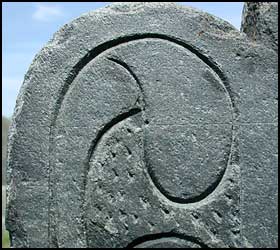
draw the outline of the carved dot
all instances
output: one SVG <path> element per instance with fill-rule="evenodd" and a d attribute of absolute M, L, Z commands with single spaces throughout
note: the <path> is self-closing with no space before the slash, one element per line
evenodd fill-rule
<path fill-rule="evenodd" d="M 100 211 L 102 211 L 102 208 L 98 205 L 95 207 Z"/>
<path fill-rule="evenodd" d="M 149 125 L 147 124 L 149 124 L 149 120 L 145 120 L 145 124 Z"/>
<path fill-rule="evenodd" d="M 235 228 L 230 231 L 235 235 L 238 235 L 240 233 L 240 229 L 239 228 Z"/>
<path fill-rule="evenodd" d="M 119 193 L 122 198 L 125 194 L 124 190 L 120 190 Z"/>
<path fill-rule="evenodd" d="M 232 196 L 228 194 L 225 194 L 225 198 L 226 196 L 230 201 L 232 198 Z"/>
<path fill-rule="evenodd" d="M 130 133 L 132 133 L 132 130 L 129 128 L 127 128 L 127 132 Z"/>
<path fill-rule="evenodd" d="M 134 174 L 128 171 L 128 174 L 130 178 L 133 178 L 134 176 Z"/>
<path fill-rule="evenodd" d="M 148 227 L 149 225 L 151 231 L 152 230 L 154 229 L 154 224 L 152 222 L 148 222 Z"/>
<path fill-rule="evenodd" d="M 199 214 L 197 212 L 193 212 L 192 215 L 195 219 L 199 219 Z"/>
<path fill-rule="evenodd" d="M 117 172 L 113 167 L 112 170 L 114 173 L 117 178 L 119 176 Z"/>
<path fill-rule="evenodd" d="M 150 204 L 147 199 L 148 198 L 140 197 L 140 201 L 144 209 L 148 209 L 146 208 L 150 207 Z"/>
<path fill-rule="evenodd" d="M 125 147 L 129 155 L 129 157 L 132 153 L 130 149 L 126 146 Z"/>
<path fill-rule="evenodd" d="M 116 153 L 112 152 L 113 159 L 114 158 L 116 157 Z"/>
<path fill-rule="evenodd" d="M 216 215 L 220 218 L 222 218 L 222 215 L 219 213 L 221 212 L 215 211 Z"/>
<path fill-rule="evenodd" d="M 215 211 L 214 210 L 213 215 L 214 217 L 217 222 L 220 223 L 222 222 L 222 215 L 219 213 L 221 212 Z"/>
<path fill-rule="evenodd" d="M 239 212 L 239 209 L 235 209 L 232 213 L 233 216 L 237 216 Z"/>
<path fill-rule="evenodd" d="M 121 209 L 119 210 L 120 214 L 121 215 L 126 215 L 126 213 Z"/>
<path fill-rule="evenodd" d="M 138 222 L 138 216 L 134 214 L 132 214 L 133 220 L 133 224 L 137 224 Z"/>
<path fill-rule="evenodd" d="M 217 232 L 215 228 L 211 228 L 210 230 L 214 236 L 218 233 Z"/>
<path fill-rule="evenodd" d="M 240 53 L 236 53 L 236 59 L 239 60 L 240 60 L 241 56 L 241 54 Z"/>
<path fill-rule="evenodd" d="M 168 209 L 164 208 L 162 209 L 165 214 L 169 214 L 170 212 Z"/>

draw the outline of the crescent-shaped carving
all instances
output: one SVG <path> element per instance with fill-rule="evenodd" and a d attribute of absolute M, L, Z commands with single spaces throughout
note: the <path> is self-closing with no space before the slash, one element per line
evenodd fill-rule
<path fill-rule="evenodd" d="M 186 49 L 197 56 L 197 57 L 214 71 L 220 79 L 223 85 L 224 90 L 230 101 L 231 108 L 233 114 L 237 111 L 231 88 L 226 77 L 217 64 L 210 58 L 206 56 L 193 46 L 179 39 L 161 34 L 134 34 L 130 36 L 121 37 L 117 39 L 106 42 L 94 48 L 75 65 L 67 78 L 58 98 L 54 110 L 50 134 L 50 147 L 54 142 L 54 129 L 56 125 L 56 121 L 65 96 L 74 80 L 82 69 L 91 61 L 99 55 L 108 49 L 132 41 L 150 38 L 160 39 L 174 43 Z M 91 157 L 93 157 L 95 149 L 99 142 L 108 131 L 120 122 L 140 112 L 145 112 L 145 103 L 144 92 L 141 84 L 137 77 L 126 63 L 115 58 L 107 58 L 110 60 L 122 66 L 133 78 L 136 82 L 139 88 L 139 96 L 141 107 L 139 108 L 132 107 L 130 110 L 123 113 L 114 118 L 106 124 L 103 127 L 92 141 L 91 145 L 88 151 L 87 158 L 85 160 L 84 179 L 85 177 L 83 191 L 84 195 L 81 199 L 85 199 L 85 194 L 87 187 L 87 180 L 89 169 L 89 164 Z M 155 176 L 149 164 L 147 164 L 147 170 L 153 183 L 163 196 L 171 201 L 184 204 L 197 202 L 200 201 L 212 193 L 220 183 L 224 175 L 226 168 L 225 168 L 220 172 L 218 177 L 215 182 L 210 185 L 205 191 L 195 198 L 189 199 L 178 199 L 168 195 L 162 187 Z M 228 156 L 227 162 L 230 162 L 230 153 Z M 232 138 L 232 146 L 233 144 L 233 136 Z"/>

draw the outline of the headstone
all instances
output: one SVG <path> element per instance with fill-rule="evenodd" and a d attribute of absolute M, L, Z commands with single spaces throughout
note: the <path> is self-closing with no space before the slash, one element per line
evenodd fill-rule
<path fill-rule="evenodd" d="M 6 163 L 7 145 L 8 131 L 10 123 L 9 119 L 6 119 L 8 118 L 2 116 L 2 185 L 6 185 Z"/>
<path fill-rule="evenodd" d="M 278 55 L 278 2 L 249 2 L 244 5 L 242 20 L 241 31 L 245 32 L 249 39 L 256 43 L 263 44 L 276 52 L 271 59 L 265 59 L 256 67 L 255 62 L 251 61 L 249 68 L 258 71 L 261 67 L 265 69 L 265 63 L 269 60 L 275 64 L 267 69 L 272 74 L 263 83 L 261 79 L 263 75 L 266 78 L 260 71 L 256 80 L 253 79 L 248 85 L 244 83 L 240 93 L 246 97 L 247 113 L 249 124 L 241 127 L 243 130 L 240 135 L 240 149 L 242 160 L 241 170 L 243 168 L 242 177 L 243 180 L 242 189 L 243 194 L 242 199 L 241 219 L 243 222 L 243 236 L 255 247 L 278 247 L 278 152 L 278 88 L 277 84 L 278 76 L 278 62 L 275 61 Z M 252 56 L 252 60 L 259 60 L 257 56 Z"/>
<path fill-rule="evenodd" d="M 241 31 L 246 33 L 250 39 L 261 42 L 275 50 L 278 51 L 278 2 L 246 2 L 243 9 L 242 18 Z"/>
<path fill-rule="evenodd" d="M 14 247 L 198 247 L 220 247 L 277 246 L 277 224 L 276 220 L 277 200 L 277 188 L 276 166 L 277 148 L 274 137 L 277 130 L 277 56 L 274 50 L 250 40 L 227 22 L 203 12 L 171 3 L 116 3 L 105 8 L 83 15 L 61 29 L 36 57 L 26 75 L 18 100 L 13 120 L 8 152 L 9 180 L 8 214 L 7 227 L 10 232 Z M 263 216 L 261 225 L 255 223 L 258 216 Z"/>
<path fill-rule="evenodd" d="M 7 118 L 2 116 L 2 238 L 5 231 L 5 216 L 6 198 L 6 164 L 7 144 L 8 130 L 10 122 Z"/>

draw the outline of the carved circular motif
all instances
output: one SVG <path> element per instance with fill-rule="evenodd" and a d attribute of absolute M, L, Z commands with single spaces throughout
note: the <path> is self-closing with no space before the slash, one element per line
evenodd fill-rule
<path fill-rule="evenodd" d="M 222 180 L 230 158 L 232 143 L 233 117 L 235 107 L 230 88 L 225 76 L 214 61 L 208 58 L 191 45 L 169 36 L 158 34 L 143 34 L 124 37 L 99 45 L 91 51 L 73 68 L 57 101 L 57 107 L 52 125 L 51 142 L 57 145 L 56 158 L 56 171 L 62 171 L 67 165 L 67 161 L 79 161 L 75 155 L 64 155 L 65 150 L 59 146 L 60 141 L 54 142 L 54 138 L 64 138 L 65 134 L 74 134 L 69 140 L 73 145 L 68 147 L 77 147 L 79 158 L 83 155 L 82 148 L 73 143 L 78 140 L 79 136 L 85 136 L 78 129 L 85 127 L 87 131 L 91 131 L 88 135 L 90 141 L 87 152 L 84 158 L 84 168 L 82 176 L 84 185 L 81 193 L 83 204 L 87 212 L 95 199 L 100 196 L 101 203 L 106 201 L 103 191 L 96 188 L 97 178 L 101 184 L 106 178 L 110 180 L 106 184 L 108 190 L 112 187 L 111 172 L 115 172 L 114 180 L 119 178 L 118 167 L 116 154 L 113 150 L 109 158 L 99 151 L 99 147 L 104 151 L 107 144 L 118 144 L 118 138 L 114 143 L 111 135 L 122 127 L 132 130 L 127 124 L 135 122 L 141 131 L 136 133 L 142 133 L 143 149 L 143 158 L 140 152 L 138 161 L 143 161 L 146 173 L 151 182 L 146 182 L 145 178 L 138 181 L 152 186 L 166 199 L 173 202 L 185 204 L 201 201 L 212 193 Z M 170 238 L 144 243 L 138 246 L 167 244 L 180 245 L 185 244 L 184 239 Z M 99 233 L 91 229 L 96 222 L 88 222 L 86 218 L 82 218 L 87 232 L 87 245 L 93 246 L 93 237 Z M 104 102 L 102 114 L 94 106 L 95 101 Z M 92 125 L 82 124 L 87 119 L 79 120 L 81 112 L 91 120 Z M 128 159 L 135 154 L 127 146 Z M 110 234 L 115 232 L 110 225 L 105 226 Z M 75 102 L 84 96 L 88 97 L 81 103 Z M 134 54 L 130 56 L 131 47 L 137 48 Z M 147 208 L 146 202 L 140 200 L 140 204 Z M 70 123 L 64 124 L 65 116 Z M 102 177 L 98 176 L 98 171 L 102 171 Z M 145 60 L 145 64 L 136 64 Z M 95 198 L 91 197 L 91 193 L 95 194 Z M 113 105 L 109 106 L 110 101 Z M 139 146 L 142 142 L 138 141 Z"/>

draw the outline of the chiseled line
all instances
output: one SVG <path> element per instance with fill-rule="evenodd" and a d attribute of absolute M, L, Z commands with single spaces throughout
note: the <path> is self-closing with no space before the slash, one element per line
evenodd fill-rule
<path fill-rule="evenodd" d="M 86 191 L 88 184 L 88 175 L 90 168 L 90 160 L 94 154 L 95 151 L 100 142 L 105 134 L 109 131 L 115 126 L 119 123 L 125 120 L 130 117 L 139 113 L 142 111 L 140 108 L 133 108 L 115 117 L 109 122 L 104 125 L 104 126 L 98 133 L 94 140 L 92 140 L 85 163 L 84 175 L 83 182 L 83 197 L 82 206 L 84 210 L 86 202 L 85 199 Z M 84 220 L 84 225 L 86 232 L 85 231 L 86 237 L 86 239 L 87 247 L 89 242 L 88 235 L 87 225 L 84 218 L 85 214 L 83 212 L 82 217 L 83 222 Z"/>
<path fill-rule="evenodd" d="M 141 98 L 143 102 L 144 106 L 143 109 L 144 109 L 146 105 L 144 95 L 144 91 L 142 85 L 139 80 L 138 78 L 128 65 L 123 61 L 120 60 L 112 57 L 109 57 L 108 60 L 112 61 L 121 66 L 133 77 L 137 84 L 139 88 L 141 94 Z"/>
<path fill-rule="evenodd" d="M 130 243 L 128 244 L 126 248 L 132 248 L 136 247 L 141 244 L 148 242 L 159 241 L 157 240 L 166 239 L 179 239 L 187 241 L 192 242 L 199 245 L 204 248 L 210 248 L 204 243 L 203 243 L 199 237 L 196 237 L 179 233 L 178 233 L 175 231 L 172 231 L 168 232 L 154 234 L 151 234 L 145 235 L 141 237 L 137 238 Z"/>
<path fill-rule="evenodd" d="M 155 123 L 151 122 L 150 125 L 151 126 L 155 126 L 159 125 L 160 126 L 177 126 L 194 125 L 232 125 L 233 122 L 223 123 L 190 123 L 192 122 L 186 123 L 181 123 L 177 124 L 175 123 L 171 124 L 165 123 Z M 278 122 L 239 122 L 241 123 L 236 123 L 236 125 L 260 125 L 265 124 L 278 125 Z"/>
<path fill-rule="evenodd" d="M 264 124 L 273 125 L 278 125 L 278 122 L 241 122 L 238 124 L 243 125 L 252 125 L 250 124 L 255 125 L 260 125 Z"/>
<path fill-rule="evenodd" d="M 162 34 L 154 33 L 145 33 L 143 34 L 133 34 L 125 36 L 110 40 L 99 45 L 95 47 L 90 51 L 75 65 L 73 67 L 63 85 L 55 104 L 54 110 L 52 114 L 53 119 L 51 121 L 49 139 L 50 137 L 49 149 L 49 153 L 51 156 L 52 152 L 51 146 L 54 142 L 54 129 L 56 125 L 56 121 L 65 97 L 70 87 L 77 76 L 82 69 L 91 61 L 99 55 L 109 49 L 117 46 L 123 44 L 133 41 L 144 39 L 160 39 L 172 42 L 188 50 L 194 54 L 212 69 L 219 76 L 223 83 L 227 93 L 229 96 L 234 113 L 238 113 L 234 98 L 234 92 L 233 92 L 226 76 L 220 68 L 218 64 L 210 58 L 204 55 L 199 49 L 183 40 L 175 37 Z M 53 181 L 51 177 L 52 164 L 50 159 L 49 166 L 49 180 L 48 180 L 50 189 L 49 198 L 49 211 L 51 212 L 51 195 L 53 192 L 52 187 Z M 50 228 L 51 226 L 52 216 L 49 216 L 49 220 L 48 224 L 49 230 L 49 242 L 51 242 L 53 237 L 56 235 L 52 235 Z"/>

